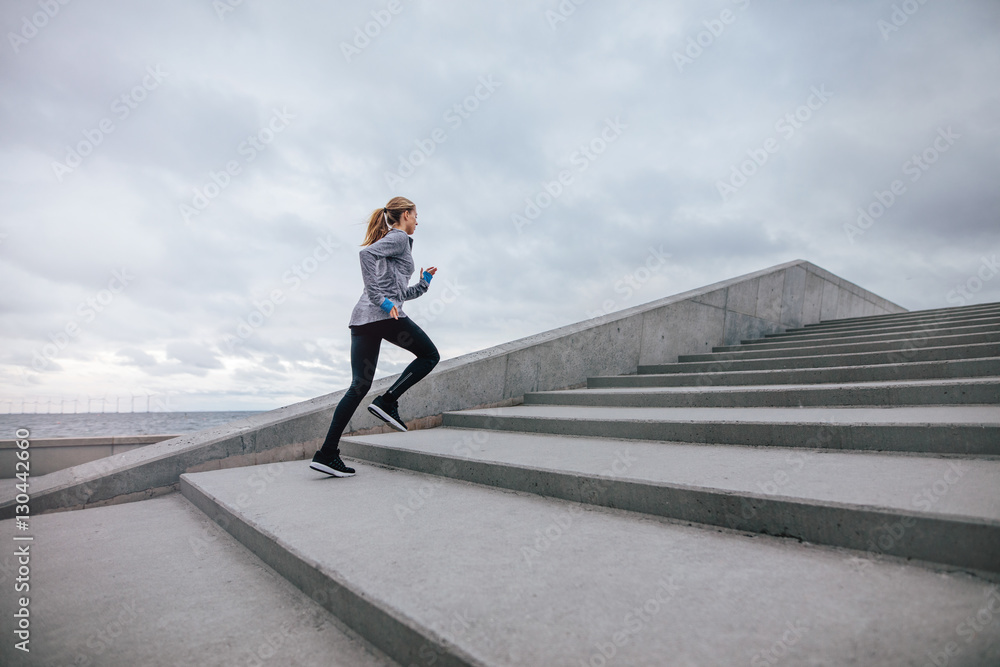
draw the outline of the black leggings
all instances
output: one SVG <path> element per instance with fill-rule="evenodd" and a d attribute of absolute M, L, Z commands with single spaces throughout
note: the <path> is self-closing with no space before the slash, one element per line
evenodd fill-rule
<path fill-rule="evenodd" d="M 339 439 L 354 413 L 370 389 L 374 376 L 381 344 L 383 339 L 413 353 L 417 356 L 404 370 L 398 379 L 386 393 L 391 400 L 396 401 L 407 390 L 431 371 L 440 359 L 438 350 L 422 329 L 407 316 L 397 319 L 388 319 L 351 327 L 351 347 L 352 383 L 338 404 L 321 450 L 325 456 L 339 455 Z"/>

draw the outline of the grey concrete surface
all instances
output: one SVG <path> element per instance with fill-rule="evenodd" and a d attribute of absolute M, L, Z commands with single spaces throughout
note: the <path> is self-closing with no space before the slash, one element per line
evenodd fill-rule
<path fill-rule="evenodd" d="M 504 488 L 677 519 L 898 556 L 1000 574 L 1000 499 L 994 490 L 1000 485 L 1000 461 L 833 453 L 810 449 L 781 453 L 771 449 L 666 443 L 634 443 L 602 439 L 436 429 L 427 432 L 348 438 L 341 443 L 344 454 L 376 463 Z"/>
<path fill-rule="evenodd" d="M 1000 319 L 1000 309 L 995 309 L 989 312 L 976 313 L 964 312 L 951 315 L 929 315 L 934 311 L 913 311 L 912 317 L 880 321 L 874 317 L 855 320 L 831 321 L 794 329 L 789 329 L 779 334 L 774 334 L 770 337 L 786 337 L 792 339 L 806 339 L 820 336 L 833 338 L 868 335 L 880 331 L 895 333 L 924 330 L 933 331 L 940 328 L 971 329 L 996 325 Z"/>
<path fill-rule="evenodd" d="M 957 322 L 995 316 L 1000 311 L 994 303 L 981 305 L 983 307 L 969 306 L 957 307 L 950 311 L 928 310 L 892 314 L 864 316 L 855 318 L 844 318 L 808 323 L 801 327 L 791 327 L 790 332 L 840 329 L 853 327 L 866 328 L 871 328 L 896 325 L 940 321 L 950 321 Z"/>
<path fill-rule="evenodd" d="M 873 381 L 947 379 L 1000 376 L 1000 357 L 919 362 L 866 366 L 848 366 L 817 368 L 775 369 L 752 371 L 726 371 L 726 364 L 721 362 L 704 372 L 657 374 L 646 368 L 638 368 L 638 375 L 606 376 L 590 377 L 587 382 L 588 388 L 678 386 L 737 386 L 806 383 L 817 384 L 854 382 L 860 377 Z"/>
<path fill-rule="evenodd" d="M 469 410 L 445 414 L 443 425 L 452 427 L 615 438 L 784 447 L 820 446 L 824 448 L 995 456 L 1000 455 L 1000 406 L 913 406 L 878 408 L 640 408 L 550 405 L 524 405 L 488 410 Z M 823 434 L 823 442 L 817 442 L 817 434 Z"/>
<path fill-rule="evenodd" d="M 398 641 L 393 625 L 368 636 L 401 664 L 570 665 L 611 663 L 637 666 L 776 664 L 778 654 L 785 664 L 923 665 L 929 656 L 953 646 L 952 664 L 983 665 L 1000 664 L 1000 599 L 994 583 L 963 573 L 949 573 L 787 540 L 685 526 L 642 515 L 587 506 L 359 463 L 356 478 L 321 478 L 302 462 L 271 465 L 272 482 L 246 497 L 245 471 L 225 470 L 183 476 L 184 493 L 201 498 L 210 515 L 225 516 L 228 528 L 291 579 L 305 567 L 339 586 L 366 593 L 359 602 L 401 620 L 428 638 L 426 645 Z M 976 631 L 966 624 L 982 614 Z M 356 611 L 343 619 L 348 624 L 360 614 Z"/>
<path fill-rule="evenodd" d="M 799 329 L 790 329 L 779 334 L 794 339 L 821 335 L 830 337 L 860 335 L 865 333 L 878 331 L 895 332 L 903 332 L 933 327 L 944 322 L 950 326 L 969 326 L 985 324 L 994 324 L 997 316 L 992 314 L 982 314 L 980 315 L 957 315 L 949 317 L 936 317 L 932 316 L 882 323 L 871 321 L 860 320 L 845 324 L 831 323 L 824 323 Z"/>
<path fill-rule="evenodd" d="M 1000 376 L 957 380 L 937 380 L 837 383 L 819 385 L 799 384 L 777 384 L 757 387 L 721 386 L 691 387 L 639 387 L 597 388 L 530 393 L 524 396 L 524 405 L 583 405 L 625 407 L 793 407 L 816 406 L 886 406 L 968 404 L 1000 404 Z"/>
<path fill-rule="evenodd" d="M 306 595 L 283 579 L 177 493 L 163 498 L 117 506 L 30 517 L 30 532 L 15 531 L 13 520 L 0 521 L 0 537 L 3 541 L 0 607 L 0 663 L 6 667 L 174 667 L 179 665 L 233 667 L 389 666 L 395 664 Z M 11 546 L 13 534 L 31 535 L 29 569 L 30 654 L 14 649 L 15 577 L 16 565 Z M 249 471 L 234 471 L 244 480 Z"/>
<path fill-rule="evenodd" d="M 522 475 L 525 468 L 559 471 L 588 476 L 696 487 L 834 503 L 977 518 L 993 522 L 1000 528 L 1000 460 L 904 456 L 878 453 L 829 451 L 812 449 L 752 448 L 739 446 L 637 441 L 484 431 L 442 428 L 420 431 L 344 438 L 344 452 L 348 442 L 405 450 L 439 457 L 443 456 L 495 463 L 515 468 L 510 475 Z M 420 471 L 440 470 L 443 464 L 440 458 Z"/>
<path fill-rule="evenodd" d="M 40 476 L 66 468 L 177 437 L 177 435 L 143 435 L 96 437 L 78 437 L 35 439 L 30 439 L 31 457 L 30 472 L 35 476 Z M 11 478 L 15 475 L 17 445 L 17 440 L 0 440 L 0 478 Z"/>
<path fill-rule="evenodd" d="M 982 343 L 956 347 L 948 346 L 908 348 L 883 352 L 827 354 L 818 353 L 814 355 L 776 357 L 761 359 L 736 359 L 724 356 L 731 353 L 722 353 L 716 356 L 714 361 L 698 361 L 640 366 L 639 372 L 647 373 L 696 372 L 712 371 L 720 364 L 724 364 L 727 370 L 755 370 L 872 365 L 909 363 L 919 361 L 937 361 L 1000 356 L 1000 343 Z"/>
<path fill-rule="evenodd" d="M 627 408 L 592 406 L 542 406 L 520 405 L 493 409 L 472 409 L 448 414 L 447 416 L 478 416 L 495 419 L 505 416 L 544 417 L 571 419 L 591 418 L 621 421 L 690 422 L 735 423 L 743 424 L 759 422 L 796 424 L 907 425 L 928 425 L 949 424 L 1000 427 L 1000 405 L 938 406 L 860 407 L 828 408 L 819 407 L 797 408 L 772 407 L 764 408 Z"/>
<path fill-rule="evenodd" d="M 428 378 L 408 392 L 400 406 L 402 418 L 434 427 L 444 412 L 472 407 L 517 403 L 526 392 L 582 386 L 590 376 L 636 372 L 638 366 L 676 360 L 678 355 L 705 351 L 760 333 L 778 331 L 826 318 L 901 312 L 905 309 L 805 261 L 797 260 L 697 289 L 441 362 Z M 345 392 L 341 391 L 213 429 L 59 471 L 34 480 L 33 500 L 35 513 L 129 501 L 172 490 L 183 472 L 301 458 L 317 447 L 326 431 L 334 408 Z M 347 433 L 385 427 L 362 408 L 348 424 Z M 14 497 L 0 489 L 0 519 L 13 517 Z M 384 391 L 398 376 L 376 380 L 371 395 Z"/>
<path fill-rule="evenodd" d="M 895 313 L 857 317 L 834 319 L 824 318 L 824 322 L 816 324 L 808 324 L 804 327 L 811 327 L 822 326 L 826 324 L 841 324 L 856 321 L 873 321 L 888 322 L 916 317 L 939 316 L 947 316 L 953 314 L 967 314 L 1000 312 L 1000 306 L 996 303 L 985 303 L 924 310 L 911 312 Z"/>
<path fill-rule="evenodd" d="M 921 335 L 918 339 L 911 336 L 902 336 L 898 338 L 883 341 L 822 343 L 808 346 L 773 347 L 763 348 L 755 347 L 747 349 L 718 351 L 702 354 L 680 355 L 677 362 L 712 361 L 719 359 L 762 359 L 769 358 L 814 355 L 818 353 L 827 354 L 838 354 L 904 350 L 916 345 L 923 347 L 935 347 L 1000 342 L 1000 326 L 992 332 L 975 334 L 957 335 L 946 333 L 939 335 Z"/>
<path fill-rule="evenodd" d="M 714 347 L 713 352 L 722 352 L 746 349 L 768 349 L 782 347 L 798 347 L 813 346 L 823 343 L 840 343 L 848 341 L 858 341 L 862 342 L 888 340 L 895 340 L 900 338 L 900 331 L 894 331 L 886 332 L 880 333 L 867 332 L 844 334 L 816 334 L 809 336 L 794 336 L 782 335 L 741 341 L 739 345 Z M 906 333 L 924 333 L 931 334 L 946 331 L 956 334 L 975 334 L 995 332 L 1000 324 L 1000 318 L 996 318 L 992 323 L 969 326 L 942 325 L 938 326 L 922 326 Z"/>

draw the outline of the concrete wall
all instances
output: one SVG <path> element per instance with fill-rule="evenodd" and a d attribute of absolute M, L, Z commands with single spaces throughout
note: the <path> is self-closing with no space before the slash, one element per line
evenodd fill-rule
<path fill-rule="evenodd" d="M 177 437 L 176 435 L 140 435 L 128 436 L 34 439 L 30 440 L 30 472 L 32 476 L 40 476 L 84 463 Z M 0 479 L 14 478 L 15 473 L 16 455 L 17 449 L 15 440 L 0 440 Z"/>
<path fill-rule="evenodd" d="M 710 351 L 714 347 L 823 320 L 902 312 L 903 308 L 800 259 L 673 296 L 445 361 L 401 399 L 401 414 L 412 429 L 439 425 L 443 411 L 518 404 L 526 392 L 583 386 L 589 376 L 635 373 L 639 365 L 676 362 L 678 355 Z M 33 482 L 32 513 L 142 499 L 174 489 L 181 473 L 308 458 L 320 444 L 344 390 L 218 427 L 59 471 Z M 382 431 L 386 427 L 361 407 L 350 422 L 348 432 Z M 13 498 L 0 495 L 0 518 L 13 517 Z M 377 379 L 369 396 L 377 395 L 392 385 L 397 376 Z"/>

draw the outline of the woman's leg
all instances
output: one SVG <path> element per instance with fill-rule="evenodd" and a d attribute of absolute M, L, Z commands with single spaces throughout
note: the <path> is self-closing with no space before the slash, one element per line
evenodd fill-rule
<path fill-rule="evenodd" d="M 398 320 L 389 320 L 391 329 L 383 335 L 384 339 L 416 355 L 415 359 L 407 366 L 394 384 L 385 394 L 392 402 L 396 402 L 402 394 L 424 377 L 436 366 L 440 359 L 437 348 L 422 329 L 407 316 Z"/>
<path fill-rule="evenodd" d="M 350 419 L 370 389 L 374 376 L 382 338 L 379 334 L 351 329 L 351 347 L 352 383 L 337 406 L 331 424 L 320 452 L 323 456 L 328 457 L 339 455 L 339 440 Z"/>

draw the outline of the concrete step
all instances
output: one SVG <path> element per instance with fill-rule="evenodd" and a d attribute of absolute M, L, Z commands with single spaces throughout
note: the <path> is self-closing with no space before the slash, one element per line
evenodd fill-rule
<path fill-rule="evenodd" d="M 275 665 L 305 667 L 317 665 L 388 667 L 395 664 L 309 597 L 286 581 L 178 493 L 141 502 L 31 516 L 28 531 L 15 530 L 15 520 L 0 521 L 0 538 L 7 545 L 0 556 L 0 612 L 3 641 L 0 645 L 0 663 L 6 667 L 98 666 L 105 667 L 168 667 L 190 665 L 219 667 Z M 22 564 L 29 570 L 28 589 L 19 594 L 29 598 L 30 653 L 14 649 L 15 573 Z M 244 487 L 254 470 L 234 469 Z M 14 550 L 28 546 L 27 563 L 19 563 Z M 317 589 L 310 593 L 321 598 L 326 589 Z M 32 541 L 13 541 L 29 535 Z"/>
<path fill-rule="evenodd" d="M 836 366 L 821 368 L 773 369 L 742 371 L 725 371 L 726 364 L 720 363 L 715 371 L 695 373 L 679 373 L 659 374 L 649 371 L 650 367 L 639 367 L 646 372 L 638 375 L 610 376 L 600 376 L 588 378 L 587 388 L 691 386 L 695 387 L 718 386 L 740 386 L 774 384 L 803 384 L 848 383 L 862 381 L 883 381 L 937 379 L 952 379 L 995 376 L 1000 375 L 1000 357 L 978 359 L 914 362 L 903 364 Z"/>
<path fill-rule="evenodd" d="M 936 361 L 979 358 L 1000 356 L 1000 343 L 983 343 L 960 346 L 946 346 L 911 348 L 901 348 L 891 351 L 833 354 L 817 354 L 805 356 L 783 356 L 758 359 L 730 359 L 721 356 L 714 361 L 695 361 L 642 366 L 638 367 L 638 374 L 653 373 L 657 374 L 681 372 L 702 372 L 804 368 L 821 368 L 843 366 L 902 364 L 920 361 Z"/>
<path fill-rule="evenodd" d="M 925 335 L 918 338 L 899 338 L 880 341 L 820 343 L 804 346 L 774 347 L 762 348 L 752 347 L 721 352 L 715 351 L 708 353 L 679 355 L 678 362 L 756 359 L 802 356 L 813 356 L 819 354 L 842 354 L 905 350 L 928 347 L 960 346 L 976 344 L 1000 343 L 1000 328 L 994 332 L 974 334 L 949 334 Z"/>
<path fill-rule="evenodd" d="M 759 339 L 759 343 L 767 343 L 787 341 L 793 342 L 825 339 L 844 338 L 849 339 L 872 335 L 883 335 L 896 334 L 896 337 L 921 338 L 929 332 L 982 328 L 995 331 L 1000 325 L 1000 318 L 991 318 L 971 319 L 956 323 L 929 321 L 922 324 L 871 326 L 861 326 L 817 331 L 809 329 L 787 330 L 783 332 L 765 334 L 763 338 Z"/>
<path fill-rule="evenodd" d="M 711 349 L 715 352 L 724 352 L 749 349 L 764 349 L 780 347 L 797 347 L 823 344 L 828 343 L 837 344 L 849 342 L 869 342 L 885 340 L 897 340 L 902 335 L 898 332 L 866 333 L 856 334 L 820 334 L 804 336 L 782 337 L 780 334 L 769 338 L 743 340 L 740 345 L 722 346 L 716 346 Z M 910 338 L 914 333 L 922 336 L 947 332 L 955 335 L 988 333 L 1000 331 L 1000 319 L 996 324 L 965 326 L 958 327 L 950 326 L 935 327 L 931 326 L 923 327 L 905 334 L 903 338 Z"/>
<path fill-rule="evenodd" d="M 902 320 L 955 315 L 991 313 L 1000 313 L 1000 302 L 993 302 L 989 303 L 905 312 L 899 313 L 891 313 L 880 315 L 866 316 L 825 320 L 819 323 L 806 325 L 808 327 L 829 324 L 859 322 L 889 322 Z"/>
<path fill-rule="evenodd" d="M 341 444 L 344 454 L 375 463 L 492 486 L 677 519 L 861 550 L 879 551 L 900 557 L 1000 573 L 1000 495 L 990 491 L 1000 487 L 1000 460 L 958 459 L 815 450 L 800 450 L 678 443 L 625 442 L 618 440 L 442 428 L 422 431 L 345 438 Z M 909 534 L 878 543 L 886 525 L 905 525 Z"/>
<path fill-rule="evenodd" d="M 1000 456 L 1000 406 L 933 406 L 877 408 L 641 408 L 547 405 L 522 405 L 512 407 L 444 413 L 442 426 L 486 430 L 697 443 L 838 449 L 989 456 Z"/>
<path fill-rule="evenodd" d="M 321 478 L 302 461 L 272 465 L 272 481 L 257 492 L 247 489 L 247 470 L 226 470 L 182 475 L 182 492 L 285 577 L 304 590 L 326 590 L 325 606 L 401 665 L 538 665 L 567 666 L 614 664 L 641 666 L 754 664 L 780 655 L 792 664 L 918 664 L 956 638 L 956 628 L 999 594 L 986 579 L 962 572 L 938 571 L 884 557 L 783 539 L 681 525 L 666 519 L 506 490 L 358 462 L 358 476 L 347 479 Z M 970 664 L 988 664 L 1000 655 L 1000 624 L 990 624 L 960 650 Z"/>
<path fill-rule="evenodd" d="M 875 406 L 1000 404 L 1000 376 L 976 379 L 841 383 L 821 385 L 806 384 L 723 387 L 633 387 L 535 392 L 524 395 L 524 405 L 565 405 L 623 407 L 786 407 L 809 406 Z"/>
<path fill-rule="evenodd" d="M 930 316 L 895 322 L 881 322 L 860 321 L 845 323 L 836 323 L 832 322 L 806 326 L 801 328 L 793 328 L 779 334 L 771 335 L 809 335 L 817 333 L 858 333 L 867 331 L 890 330 L 902 330 L 941 325 L 950 326 L 971 326 L 977 324 L 993 324 L 998 315 L 987 313 L 975 314 L 956 315 L 948 318 Z"/>

